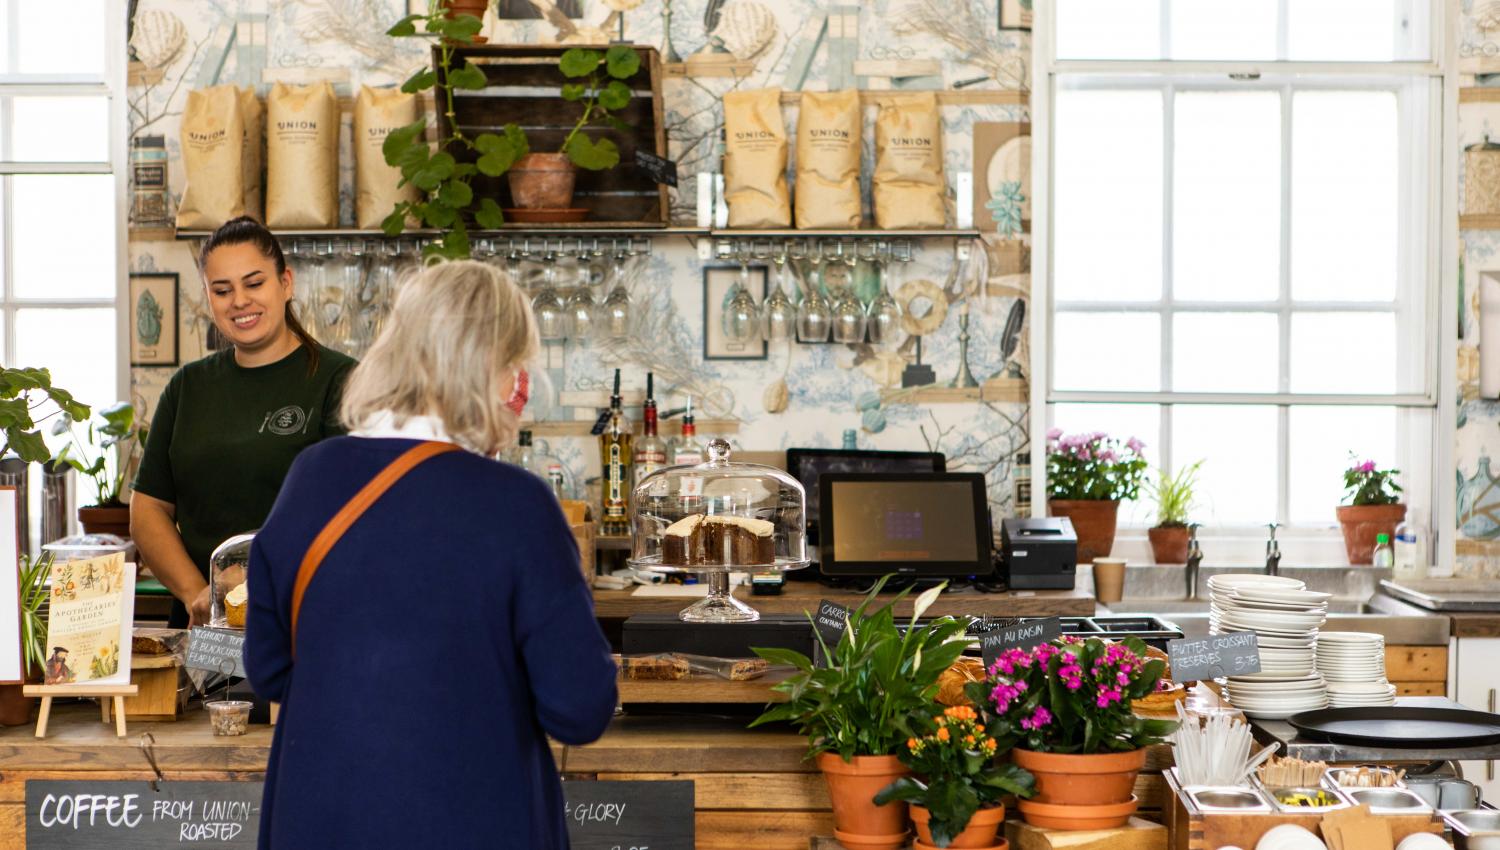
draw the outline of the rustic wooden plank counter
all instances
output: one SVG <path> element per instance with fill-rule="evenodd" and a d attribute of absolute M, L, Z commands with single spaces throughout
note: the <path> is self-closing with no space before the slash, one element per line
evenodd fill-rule
<path fill-rule="evenodd" d="M 1079 590 L 1037 591 L 1013 591 L 1002 593 L 983 593 L 968 588 L 944 592 L 927 612 L 929 616 L 955 615 L 1029 617 L 1062 616 L 1094 616 L 1098 604 L 1089 593 Z M 815 610 L 819 601 L 824 599 L 853 608 L 863 601 L 866 594 L 824 586 L 815 582 L 788 581 L 781 595 L 753 596 L 747 588 L 737 588 L 734 596 L 762 613 L 771 614 L 799 614 Z M 636 596 L 632 589 L 619 590 L 594 589 L 595 615 L 601 619 L 623 619 L 635 614 L 670 614 L 679 612 L 697 599 L 684 597 Z M 896 608 L 897 615 L 910 615 L 915 594 L 909 594 Z M 888 598 L 894 598 L 894 594 L 882 594 L 877 604 Z"/>

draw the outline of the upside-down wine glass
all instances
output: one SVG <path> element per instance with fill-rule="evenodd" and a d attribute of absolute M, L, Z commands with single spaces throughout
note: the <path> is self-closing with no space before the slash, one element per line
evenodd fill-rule
<path fill-rule="evenodd" d="M 828 340 L 833 319 L 831 306 L 821 290 L 825 283 L 828 260 L 820 246 L 813 249 L 814 255 L 809 258 L 811 262 L 804 278 L 804 293 L 797 309 L 797 334 L 799 341 L 806 343 L 822 343 Z"/>
<path fill-rule="evenodd" d="M 556 257 L 549 250 L 543 258 L 544 274 L 544 284 L 535 296 L 532 303 L 540 338 L 544 340 L 558 340 L 564 338 L 566 329 L 565 318 L 566 308 L 555 287 Z"/>

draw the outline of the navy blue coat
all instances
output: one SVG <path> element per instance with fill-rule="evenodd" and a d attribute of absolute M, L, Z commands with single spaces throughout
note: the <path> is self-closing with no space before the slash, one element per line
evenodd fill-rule
<path fill-rule="evenodd" d="M 546 736 L 573 746 L 594 741 L 606 730 L 616 705 L 616 672 L 579 567 L 577 548 L 560 508 L 539 477 L 515 467 L 465 452 L 440 455 L 415 468 L 378 500 L 331 551 L 303 596 L 294 664 L 289 626 L 292 589 L 303 554 L 331 517 L 368 481 L 416 440 L 339 437 L 308 448 L 296 460 L 251 553 L 245 661 L 249 679 L 259 696 L 282 703 L 265 783 L 260 830 L 261 848 L 567 848 L 561 788 Z"/>

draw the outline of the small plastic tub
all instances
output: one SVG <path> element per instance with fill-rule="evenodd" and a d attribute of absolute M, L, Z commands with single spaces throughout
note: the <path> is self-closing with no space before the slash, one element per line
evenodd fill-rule
<path fill-rule="evenodd" d="M 238 700 L 209 701 L 204 704 L 209 713 L 214 736 L 236 736 L 243 735 L 248 731 L 249 719 L 252 703 L 248 701 Z"/>

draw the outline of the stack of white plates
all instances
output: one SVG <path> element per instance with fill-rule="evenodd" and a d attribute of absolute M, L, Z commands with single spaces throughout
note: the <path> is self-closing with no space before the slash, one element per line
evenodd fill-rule
<path fill-rule="evenodd" d="M 1386 678 L 1384 637 L 1380 634 L 1356 632 L 1325 632 L 1318 636 L 1316 651 L 1316 666 L 1327 682 L 1330 706 L 1338 707 L 1389 706 L 1394 703 L 1396 689 Z"/>
<path fill-rule="evenodd" d="M 1304 711 L 1328 706 L 1323 679 L 1317 673 L 1315 650 L 1318 633 L 1326 618 L 1329 594 L 1305 590 L 1305 583 L 1294 579 L 1256 574 L 1213 575 L 1207 582 L 1211 592 L 1210 629 L 1213 634 L 1247 631 L 1256 632 L 1261 659 L 1261 673 L 1228 679 L 1227 691 L 1231 702 L 1253 718 L 1280 719 Z"/>

